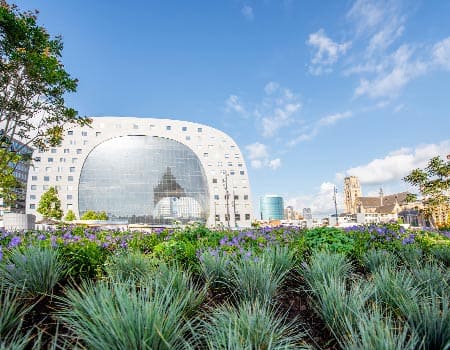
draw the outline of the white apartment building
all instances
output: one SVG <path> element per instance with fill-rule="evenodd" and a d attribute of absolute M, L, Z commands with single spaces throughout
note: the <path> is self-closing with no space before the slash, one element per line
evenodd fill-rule
<path fill-rule="evenodd" d="M 208 126 L 190 122 L 166 119 L 119 117 L 96 117 L 90 127 L 76 127 L 67 130 L 61 146 L 44 151 L 35 149 L 33 156 L 35 160 L 30 168 L 27 185 L 26 212 L 40 217 L 36 210 L 42 194 L 52 186 L 56 187 L 65 212 L 72 209 L 78 218 L 87 210 L 106 211 L 110 220 L 159 225 L 180 222 L 202 221 L 209 226 L 249 227 L 253 218 L 253 212 L 248 174 L 243 156 L 236 143 L 225 133 Z"/>

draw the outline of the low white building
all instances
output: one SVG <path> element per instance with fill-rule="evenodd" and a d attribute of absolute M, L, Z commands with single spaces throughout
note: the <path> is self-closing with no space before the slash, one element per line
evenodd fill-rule
<path fill-rule="evenodd" d="M 73 210 L 78 218 L 87 210 L 106 211 L 111 220 L 126 221 L 131 224 L 169 224 L 175 221 L 183 223 L 199 221 L 211 226 L 219 225 L 234 227 L 246 227 L 251 225 L 253 211 L 247 170 L 243 156 L 237 145 L 228 135 L 214 128 L 196 123 L 166 119 L 119 117 L 94 117 L 91 127 L 76 127 L 67 130 L 61 146 L 44 151 L 36 150 L 33 154 L 34 162 L 29 172 L 27 187 L 26 212 L 41 217 L 36 211 L 41 195 L 52 186 L 56 187 L 64 211 Z"/>

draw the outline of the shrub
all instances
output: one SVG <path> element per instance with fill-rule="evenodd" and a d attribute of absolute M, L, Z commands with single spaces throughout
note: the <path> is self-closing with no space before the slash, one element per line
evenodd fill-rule
<path fill-rule="evenodd" d="M 247 302 L 239 303 L 237 309 L 229 305 L 225 305 L 214 311 L 195 333 L 194 337 L 197 348 L 220 349 L 233 349 L 237 350 L 252 349 L 297 349 L 308 348 L 301 345 L 301 339 L 303 335 L 295 328 L 293 323 L 285 324 L 276 316 L 276 311 L 266 304 L 262 304 L 258 302 Z"/>
<path fill-rule="evenodd" d="M 62 263 L 57 251 L 50 248 L 45 248 L 30 246 L 21 250 L 17 249 L 13 250 L 10 255 L 5 259 L 5 263 L 0 266 L 0 279 L 3 279 L 6 284 L 21 291 L 27 295 L 34 296 L 51 293 L 55 285 L 63 276 L 66 265 Z"/>
<path fill-rule="evenodd" d="M 436 259 L 440 261 L 448 267 L 450 267 L 450 246 L 446 245 L 439 245 L 432 247 L 430 250 L 431 255 Z"/>
<path fill-rule="evenodd" d="M 310 251 L 323 250 L 341 253 L 345 254 L 349 254 L 353 251 L 354 247 L 354 239 L 349 235 L 341 229 L 325 227 L 321 227 L 305 231 L 304 239 L 306 244 L 306 248 Z"/>

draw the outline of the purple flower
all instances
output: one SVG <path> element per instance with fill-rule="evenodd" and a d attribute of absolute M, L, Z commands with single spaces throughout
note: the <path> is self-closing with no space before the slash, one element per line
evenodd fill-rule
<path fill-rule="evenodd" d="M 46 238 L 47 237 L 43 234 L 41 234 L 37 236 L 37 239 L 40 240 L 45 240 Z"/>
<path fill-rule="evenodd" d="M 2 247 L 0 244 L 0 260 L 1 262 L 3 258 L 3 254 Z"/>
<path fill-rule="evenodd" d="M 126 249 L 128 247 L 128 243 L 126 241 L 122 240 L 120 244 L 120 246 L 121 248 Z"/>
<path fill-rule="evenodd" d="M 13 248 L 18 246 L 21 242 L 21 238 L 18 236 L 16 236 L 12 238 L 8 246 L 8 248 Z"/>

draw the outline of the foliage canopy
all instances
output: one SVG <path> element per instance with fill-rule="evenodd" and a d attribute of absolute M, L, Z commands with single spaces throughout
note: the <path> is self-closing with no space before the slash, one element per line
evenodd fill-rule
<path fill-rule="evenodd" d="M 43 194 L 40 199 L 38 207 L 37 212 L 44 216 L 46 218 L 54 218 L 58 220 L 62 218 L 63 212 L 61 208 L 61 202 L 58 196 L 57 191 L 55 187 L 50 187 L 50 189 Z"/>
<path fill-rule="evenodd" d="M 66 106 L 64 97 L 67 92 L 76 92 L 77 80 L 72 78 L 66 71 L 61 59 L 63 45 L 60 37 L 51 38 L 45 28 L 37 24 L 37 12 L 21 12 L 15 5 L 10 5 L 4 0 L 0 0 L 0 183 L 1 193 L 6 198 L 12 194 L 11 189 L 20 185 L 15 181 L 13 172 L 20 162 L 29 161 L 31 157 L 31 148 L 45 149 L 51 146 L 59 145 L 63 138 L 65 125 L 86 125 L 90 123 L 89 118 L 80 117 L 74 109 Z"/>

